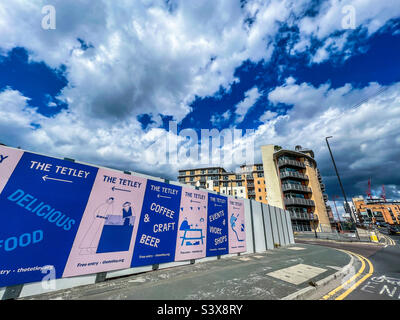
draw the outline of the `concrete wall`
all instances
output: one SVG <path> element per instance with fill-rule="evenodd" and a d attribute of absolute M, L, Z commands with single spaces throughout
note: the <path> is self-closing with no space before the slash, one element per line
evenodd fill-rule
<path fill-rule="evenodd" d="M 283 246 L 295 243 L 294 239 L 289 212 L 282 209 L 251 200 L 244 199 L 246 238 L 247 251 L 241 254 L 249 254 L 274 249 L 274 243 Z M 153 270 L 209 261 L 218 259 L 218 257 L 209 257 L 190 261 L 173 262 L 150 266 L 145 266 L 82 276 L 67 278 L 57 279 L 50 283 L 44 283 L 40 282 L 24 284 L 6 288 L 0 288 L 0 299 L 11 299 L 21 297 L 25 297 L 79 286 L 92 284 L 116 277 L 125 276 L 144 272 L 148 272 Z M 145 175 L 140 175 L 144 177 L 180 186 L 191 187 L 174 181 L 170 181 Z M 223 256 L 219 258 L 226 258 L 240 254 L 231 254 Z M 212 193 L 216 192 L 208 191 Z"/>
<path fill-rule="evenodd" d="M 261 147 L 263 167 L 264 173 L 265 185 L 267 192 L 267 200 L 268 204 L 280 208 L 284 208 L 283 198 L 282 200 L 281 184 L 280 179 L 275 165 L 273 157 L 274 151 L 274 145 L 267 145 Z"/>

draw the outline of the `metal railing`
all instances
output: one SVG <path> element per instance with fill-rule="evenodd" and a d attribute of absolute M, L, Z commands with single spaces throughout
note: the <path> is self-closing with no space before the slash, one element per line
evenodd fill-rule
<path fill-rule="evenodd" d="M 312 221 L 314 220 L 318 220 L 318 216 L 313 214 L 308 213 L 296 212 L 290 212 L 290 216 L 292 220 L 308 220 Z"/>
<path fill-rule="evenodd" d="M 309 187 L 298 184 L 295 184 L 285 183 L 283 184 L 282 185 L 282 191 L 287 191 L 292 190 L 308 192 L 312 192 L 312 189 Z"/>
<path fill-rule="evenodd" d="M 278 161 L 278 166 L 290 165 L 302 168 L 304 168 L 306 167 L 304 163 L 296 160 L 284 159 Z"/>
<path fill-rule="evenodd" d="M 295 231 L 295 239 L 317 238 L 320 239 L 333 240 L 347 242 L 372 242 L 372 241 L 369 234 L 361 235 L 360 234 L 360 239 L 357 238 L 357 235 L 355 231 L 347 231 L 342 233 L 336 232 L 338 231 L 332 232 L 318 232 L 310 231 Z"/>
<path fill-rule="evenodd" d="M 300 198 L 284 198 L 284 203 L 286 206 L 291 205 L 296 205 L 311 206 L 315 206 L 315 204 L 313 200 Z"/>
<path fill-rule="evenodd" d="M 289 177 L 294 178 L 300 178 L 305 180 L 309 180 L 308 176 L 301 173 L 288 171 L 285 171 L 280 173 L 280 177 L 281 179 Z"/>

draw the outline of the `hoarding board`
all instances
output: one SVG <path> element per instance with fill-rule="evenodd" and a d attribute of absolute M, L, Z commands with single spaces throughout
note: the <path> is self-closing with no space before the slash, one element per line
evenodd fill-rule
<path fill-rule="evenodd" d="M 20 283 L 40 281 L 49 270 L 57 276 L 61 277 L 85 208 L 95 178 L 98 170 L 97 168 L 62 160 L 24 152 L 0 195 L 0 217 L 2 222 L 0 226 L 0 268 L 3 273 L 0 277 L 0 286 L 6 286 Z M 0 163 L 1 176 L 3 177 L 3 168 Z"/>
<path fill-rule="evenodd" d="M 175 259 L 177 261 L 204 258 L 206 255 L 206 243 L 207 221 L 207 192 L 196 190 L 191 188 L 183 187 L 182 190 L 182 196 L 180 204 L 180 210 L 177 237 Z"/>
<path fill-rule="evenodd" d="M 229 253 L 237 253 L 246 251 L 246 233 L 245 220 L 244 205 L 244 201 L 235 199 L 228 199 L 228 215 L 229 223 L 228 227 L 229 233 L 228 232 L 229 238 Z"/>
<path fill-rule="evenodd" d="M 131 267 L 156 264 L 174 261 L 176 248 L 177 227 L 179 216 L 179 208 L 181 196 L 181 187 L 151 180 L 148 180 L 144 197 L 142 211 L 140 218 L 139 227 L 137 234 Z"/>
<path fill-rule="evenodd" d="M 130 267 L 142 206 L 147 180 L 143 178 L 125 174 L 111 170 L 99 169 L 98 173 L 85 210 L 63 274 L 64 277 L 122 269 Z"/>
<path fill-rule="evenodd" d="M 227 197 L 208 193 L 208 208 L 207 231 L 207 249 L 206 253 L 207 257 L 227 254 L 229 253 L 228 230 L 228 218 Z"/>
<path fill-rule="evenodd" d="M 11 148 L 0 146 L 0 287 L 40 281 L 51 271 L 53 278 L 62 278 L 141 266 L 194 259 L 246 251 L 244 212 L 244 200 L 228 201 L 227 197 L 188 187 L 182 187 L 112 170 L 49 157 Z"/>

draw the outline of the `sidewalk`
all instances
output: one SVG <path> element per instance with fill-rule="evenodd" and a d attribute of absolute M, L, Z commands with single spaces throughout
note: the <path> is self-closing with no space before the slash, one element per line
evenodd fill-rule
<path fill-rule="evenodd" d="M 195 264 L 154 271 L 106 281 L 92 285 L 78 287 L 61 291 L 23 298 L 23 300 L 74 299 L 97 300 L 211 300 L 215 299 L 224 300 L 272 300 L 300 298 L 302 294 L 337 277 L 341 277 L 354 261 L 350 256 L 340 251 L 331 248 L 306 244 L 297 244 L 286 248 L 280 248 L 265 252 L 224 258 L 205 262 L 196 262 Z"/>

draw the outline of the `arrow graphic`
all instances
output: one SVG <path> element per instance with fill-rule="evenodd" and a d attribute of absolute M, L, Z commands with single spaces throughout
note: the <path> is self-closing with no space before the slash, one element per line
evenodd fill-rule
<path fill-rule="evenodd" d="M 191 202 L 200 203 L 199 201 L 191 200 L 190 199 Z"/>
<path fill-rule="evenodd" d="M 114 191 L 116 190 L 120 191 L 131 192 L 130 190 L 115 188 L 117 187 L 112 187 L 113 192 Z"/>
<path fill-rule="evenodd" d="M 171 197 L 165 196 L 164 196 L 157 194 L 157 197 L 160 198 L 160 197 L 165 198 L 171 199 Z"/>
<path fill-rule="evenodd" d="M 60 181 L 62 182 L 73 183 L 73 181 L 60 179 L 48 177 L 47 175 L 46 175 L 42 177 L 43 181 L 51 180 Z"/>

